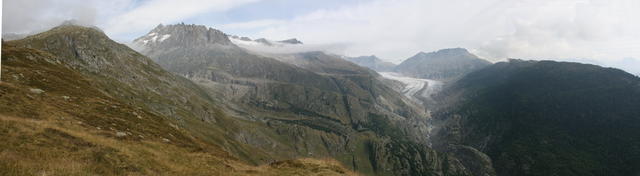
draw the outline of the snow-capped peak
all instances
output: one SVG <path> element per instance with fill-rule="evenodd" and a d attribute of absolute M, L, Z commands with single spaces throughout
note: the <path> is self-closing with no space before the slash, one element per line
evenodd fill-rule
<path fill-rule="evenodd" d="M 164 47 L 193 46 L 201 46 L 203 47 L 213 45 L 222 45 L 229 46 L 233 45 L 228 38 L 226 34 L 218 30 L 201 25 L 192 25 L 180 23 L 179 24 L 165 25 L 160 24 L 155 28 L 153 29 L 147 34 L 134 40 L 133 45 L 137 47 L 144 48 L 153 47 L 151 48 Z"/>

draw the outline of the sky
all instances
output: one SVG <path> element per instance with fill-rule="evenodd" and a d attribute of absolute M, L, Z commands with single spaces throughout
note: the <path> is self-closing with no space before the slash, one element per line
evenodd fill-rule
<path fill-rule="evenodd" d="M 576 61 L 620 68 L 635 74 L 640 74 L 640 8 L 640 1 L 636 0 L 303 0 L 98 0 L 3 0 L 2 17 L 2 33 L 33 33 L 45 30 L 72 18 L 81 24 L 97 26 L 113 39 L 125 43 L 145 34 L 159 24 L 187 23 L 201 24 L 221 30 L 226 33 L 254 38 L 267 38 L 276 40 L 296 38 L 312 46 L 334 46 L 321 48 L 330 52 L 349 56 L 375 55 L 385 60 L 397 63 L 421 51 L 428 52 L 445 48 L 462 47 L 481 57 L 494 62 L 512 58 L 541 60 L 546 59 Z"/>

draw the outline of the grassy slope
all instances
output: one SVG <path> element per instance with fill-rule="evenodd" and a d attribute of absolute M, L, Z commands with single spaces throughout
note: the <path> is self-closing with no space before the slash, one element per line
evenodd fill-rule
<path fill-rule="evenodd" d="M 270 156 L 266 152 L 258 150 L 234 139 L 235 133 L 250 125 L 255 125 L 255 122 L 239 120 L 228 116 L 218 108 L 214 101 L 196 85 L 183 77 L 174 75 L 164 70 L 148 58 L 134 51 L 126 46 L 111 40 L 103 33 L 96 29 L 71 25 L 56 27 L 48 31 L 31 36 L 24 39 L 11 41 L 6 43 L 14 46 L 38 49 L 55 55 L 57 62 L 64 64 L 91 80 L 92 86 L 106 95 L 121 100 L 134 107 L 144 107 L 151 112 L 175 121 L 174 125 L 189 130 L 191 134 L 215 145 L 219 145 L 239 159 L 255 164 L 263 164 L 267 161 L 284 159 Z"/>
<path fill-rule="evenodd" d="M 16 48 L 3 44 L 2 52 L 3 64 L 3 79 L 0 85 L 0 141 L 0 175 L 39 175 L 43 174 L 62 175 L 85 175 L 90 174 L 113 175 L 297 175 L 307 175 L 322 174 L 333 175 L 352 174 L 334 161 L 305 159 L 279 162 L 261 166 L 252 166 L 239 161 L 217 146 L 204 142 L 187 131 L 178 127 L 164 117 L 145 109 L 106 95 L 91 80 L 55 61 L 54 56 L 48 53 L 34 49 Z M 42 89 L 44 93 L 35 93 L 30 89 Z M 119 132 L 127 135 L 120 137 L 116 136 Z"/>

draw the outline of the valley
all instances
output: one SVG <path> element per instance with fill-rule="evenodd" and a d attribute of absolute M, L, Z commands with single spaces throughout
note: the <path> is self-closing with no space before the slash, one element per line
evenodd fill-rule
<path fill-rule="evenodd" d="M 397 65 L 373 56 L 350 57 L 323 51 L 297 51 L 282 52 L 285 47 L 307 47 L 296 38 L 284 40 L 253 39 L 227 34 L 220 30 L 202 25 L 180 23 L 157 26 L 126 45 L 113 40 L 99 28 L 66 23 L 46 31 L 2 43 L 2 81 L 0 85 L 0 141 L 0 175 L 167 175 L 431 175 L 435 176 L 552 175 L 632 175 L 638 173 L 640 137 L 640 112 L 636 107 L 640 102 L 640 78 L 620 70 L 592 65 L 566 62 L 518 60 L 492 63 L 462 48 L 443 49 L 431 52 L 420 52 Z"/>
<path fill-rule="evenodd" d="M 443 82 L 433 80 L 407 77 L 395 72 L 379 72 L 383 77 L 394 80 L 399 81 L 403 84 L 402 93 L 407 97 L 411 98 L 415 101 L 421 104 L 424 104 L 421 99 L 430 99 L 432 95 L 433 95 L 442 89 L 443 85 Z"/>

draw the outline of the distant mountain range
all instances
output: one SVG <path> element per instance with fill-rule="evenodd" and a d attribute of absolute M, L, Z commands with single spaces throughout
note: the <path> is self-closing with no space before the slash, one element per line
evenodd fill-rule
<path fill-rule="evenodd" d="M 491 64 L 491 63 L 470 53 L 466 49 L 460 48 L 451 48 L 449 49 L 444 49 L 434 52 L 428 53 L 420 52 L 414 56 L 407 59 L 398 65 L 383 61 L 375 56 L 345 57 L 345 59 L 364 67 L 370 68 L 379 72 L 397 72 L 410 77 L 437 80 L 450 80 L 461 77 L 467 73 L 480 69 Z"/>
<path fill-rule="evenodd" d="M 343 57 L 347 60 L 357 64 L 361 66 L 366 67 L 381 73 L 385 78 L 392 80 L 391 84 L 396 84 L 390 86 L 395 88 L 395 90 L 401 92 L 414 101 L 429 108 L 435 104 L 431 96 L 441 90 L 444 83 L 457 79 L 468 73 L 482 68 L 490 64 L 490 63 L 470 53 L 466 49 L 458 48 L 445 49 L 430 53 L 421 52 L 397 65 L 383 61 L 375 56 Z"/>
<path fill-rule="evenodd" d="M 296 39 L 277 41 L 232 36 L 207 26 L 179 24 L 160 25 L 133 41 L 134 50 L 110 39 L 99 29 L 65 24 L 45 32 L 2 44 L 2 80 L 0 90 L 0 175 L 240 175 L 432 175 L 436 176 L 549 175 L 638 175 L 640 171 L 640 108 L 640 78 L 620 70 L 567 62 L 513 60 L 492 64 L 461 48 L 445 49 L 429 53 L 421 52 L 396 66 L 373 56 L 351 58 L 320 51 L 284 53 L 256 52 L 242 45 L 258 45 L 273 48 L 304 45 Z"/>
<path fill-rule="evenodd" d="M 412 57 L 411 57 L 404 61 L 395 68 L 395 71 L 409 76 L 426 79 L 447 80 L 458 78 L 468 73 L 490 65 L 491 63 L 476 56 L 470 53 L 466 49 L 460 48 L 453 48 L 451 49 L 445 49 L 434 52 L 428 53 L 421 52 Z"/>

